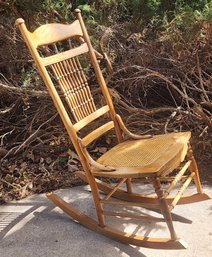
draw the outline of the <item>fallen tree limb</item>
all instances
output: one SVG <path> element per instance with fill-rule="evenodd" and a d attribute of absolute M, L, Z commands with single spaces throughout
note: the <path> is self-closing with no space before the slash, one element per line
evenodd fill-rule
<path fill-rule="evenodd" d="M 27 94 L 31 96 L 44 97 L 49 97 L 48 91 L 44 90 L 43 91 L 39 90 L 33 90 L 25 88 L 17 87 L 16 87 L 9 85 L 3 84 L 1 81 L 0 84 L 0 90 L 4 90 L 14 93 L 22 95 L 23 94 Z"/>

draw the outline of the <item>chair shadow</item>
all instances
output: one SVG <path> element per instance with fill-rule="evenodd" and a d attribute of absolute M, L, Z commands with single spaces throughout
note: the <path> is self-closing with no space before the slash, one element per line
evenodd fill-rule
<path fill-rule="evenodd" d="M 42 201 L 36 201 L 25 203 L 20 202 L 7 204 L 0 207 L 0 229 L 0 241 L 4 251 L 4 256 L 6 256 L 7 250 L 8 247 L 12 247 L 10 243 L 16 240 L 17 237 L 22 238 L 24 234 L 29 234 L 28 231 L 33 228 L 33 224 L 37 224 L 40 226 L 40 230 L 36 232 L 36 238 L 50 238 L 54 230 L 54 224 L 57 228 L 61 225 L 66 227 L 65 229 L 67 238 L 63 238 L 63 233 L 56 229 L 59 236 L 61 242 L 60 248 L 63 249 L 63 242 L 66 242 L 70 240 L 70 249 L 72 246 L 71 241 L 77 240 L 74 235 L 79 236 L 81 252 L 78 256 L 89 256 L 89 251 L 93 251 L 93 245 L 94 247 L 93 241 L 101 246 L 101 256 L 119 256 L 123 256 L 123 252 L 127 256 L 142 257 L 146 257 L 146 255 L 142 254 L 137 247 L 123 244 L 100 235 L 96 236 L 96 233 L 78 225 L 78 223 L 71 219 L 63 213 L 59 212 L 54 205 L 46 199 Z M 87 204 L 87 198 L 81 199 L 79 203 L 77 198 L 80 198 L 80 192 L 74 201 L 71 196 L 69 200 L 65 199 L 69 202 L 71 201 L 74 205 L 81 205 L 83 206 Z M 53 231 L 48 232 L 46 229 L 44 232 L 45 222 L 47 227 L 51 224 Z M 82 237 L 85 232 L 89 236 L 85 239 Z M 110 254 L 108 255 L 108 245 L 110 245 Z M 60 255 L 60 249 L 58 249 L 57 257 Z M 12 208 L 12 211 L 7 211 L 8 208 Z M 8 207 L 5 212 L 4 207 Z M 105 243 L 107 246 L 104 250 Z M 22 207 L 24 211 L 21 211 Z M 70 231 L 69 228 L 69 223 L 70 225 Z M 71 239 L 69 239 L 69 235 Z M 89 243 L 89 241 L 93 242 Z"/>
<path fill-rule="evenodd" d="M 25 204 L 21 201 L 15 203 L 11 203 L 4 206 L 12 209 L 11 213 L 8 209 L 1 211 L 3 207 L 0 207 L 0 238 L 1 244 L 3 243 L 5 249 L 7 249 L 8 241 L 13 241 L 17 236 L 21 238 L 23 234 L 27 234 L 31 227 L 35 224 L 39 229 L 36 236 L 40 238 L 50 238 L 52 233 L 57 235 L 60 239 L 62 249 L 69 240 L 71 245 L 76 240 L 80 241 L 81 254 L 76 255 L 80 257 L 92 250 L 94 243 L 101 245 L 102 256 L 123 256 L 123 252 L 128 256 L 143 257 L 147 256 L 140 252 L 142 248 L 123 244 L 100 235 L 81 226 L 75 221 L 63 213 L 59 208 L 54 206 L 44 195 L 40 195 L 30 198 Z M 131 228 L 135 234 L 138 233 L 145 237 L 151 236 L 151 232 L 163 231 L 167 232 L 167 238 L 169 235 L 165 222 L 136 220 L 132 223 L 130 218 L 109 217 L 106 220 L 110 226 L 125 232 L 130 224 Z M 93 218 L 96 219 L 96 215 L 92 197 L 86 186 L 83 187 L 68 189 L 60 191 L 59 194 L 64 200 L 72 204 L 76 208 Z M 137 215 L 143 215 L 147 214 L 161 218 L 160 211 L 148 209 L 129 207 L 124 207 L 125 211 L 129 211 Z M 177 214 L 173 213 L 172 216 L 174 221 L 190 224 L 192 221 Z M 52 227 L 52 231 L 48 231 L 45 227 Z M 113 253 L 108 253 L 108 245 L 110 245 L 110 249 Z M 83 237 L 86 233 L 87 238 Z"/>
<path fill-rule="evenodd" d="M 32 206 L 28 204 L 23 204 L 19 203 L 17 204 L 9 203 L 11 204 L 2 205 L 0 208 L 0 240 L 2 240 L 5 236 L 10 231 L 26 217 L 35 211 L 39 206 L 40 205 L 36 205 Z M 10 211 L 1 211 L 2 208 L 6 205 L 13 209 L 12 207 L 14 207 L 14 210 L 17 206 L 18 205 L 20 207 L 25 207 L 28 209 L 25 211 L 14 211 L 16 210 Z"/>
<path fill-rule="evenodd" d="M 180 215 L 175 213 L 171 213 L 172 219 L 174 221 L 176 221 L 187 224 L 192 224 L 192 220 L 186 218 Z M 152 209 L 148 209 L 151 211 L 156 212 L 161 214 L 160 210 Z"/>

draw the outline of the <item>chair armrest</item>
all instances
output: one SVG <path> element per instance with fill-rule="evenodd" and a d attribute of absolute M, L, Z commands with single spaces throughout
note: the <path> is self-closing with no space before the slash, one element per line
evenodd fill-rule
<path fill-rule="evenodd" d="M 116 118 L 120 127 L 124 133 L 128 136 L 133 139 L 146 139 L 151 138 L 154 136 L 152 135 L 138 135 L 133 133 L 128 130 L 124 124 L 124 123 L 120 115 L 116 114 Z"/>
<path fill-rule="evenodd" d="M 84 147 L 80 138 L 78 138 L 78 141 L 81 149 L 86 159 L 92 167 L 93 167 L 99 170 L 110 172 L 115 171 L 116 169 L 115 167 L 103 165 L 95 161 L 90 155 L 87 150 L 85 146 Z"/>

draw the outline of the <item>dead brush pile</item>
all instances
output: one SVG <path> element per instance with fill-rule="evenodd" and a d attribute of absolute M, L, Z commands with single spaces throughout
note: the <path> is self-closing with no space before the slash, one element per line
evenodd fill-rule
<path fill-rule="evenodd" d="M 211 100 L 212 94 L 212 63 L 211 46 L 212 40 L 210 32 L 204 29 L 205 37 L 195 37 L 195 41 L 186 42 L 177 34 L 174 39 L 162 34 L 157 40 L 150 42 L 146 40 L 145 35 L 138 32 L 123 38 L 124 32 L 114 29 L 112 38 L 108 42 L 107 47 L 114 58 L 113 64 L 114 68 L 113 78 L 110 84 L 111 90 L 118 108 L 126 115 L 126 121 L 131 128 L 142 133 L 178 131 L 188 129 L 192 130 L 197 136 L 207 138 L 210 134 L 212 127 L 211 115 L 212 109 L 212 104 Z"/>
<path fill-rule="evenodd" d="M 193 142 L 200 152 L 205 154 L 200 158 L 208 161 L 208 166 L 212 165 L 210 151 L 212 144 L 211 140 L 212 122 L 211 118 L 212 110 L 212 54 L 211 24 L 202 26 L 201 34 L 195 35 L 192 40 L 185 41 L 180 33 L 171 34 L 159 33 L 155 39 L 151 38 L 151 31 L 146 30 L 142 33 L 125 34 L 125 27 L 116 26 L 106 30 L 100 41 L 100 47 L 106 51 L 110 57 L 114 69 L 112 74 L 108 74 L 110 91 L 117 110 L 123 117 L 129 129 L 140 134 L 153 133 L 155 134 L 189 130 L 193 132 Z M 32 64 L 31 58 L 25 49 L 20 55 L 19 49 L 24 47 L 22 41 L 15 31 L 11 31 L 11 43 L 15 48 L 10 49 L 6 59 L 2 61 L 0 66 L 1 70 L 0 85 L 1 96 L 0 105 L 0 156 L 1 160 L 0 175 L 0 198 L 2 202 L 15 198 L 21 198 L 33 192 L 41 192 L 73 185 L 81 183 L 70 173 L 79 168 L 79 160 L 72 150 L 67 155 L 67 151 L 71 146 L 69 140 L 48 94 Z M 94 153 L 98 154 L 108 149 L 111 142 L 102 140 L 101 147 L 94 147 Z M 100 100 L 97 88 L 95 84 L 92 87 L 96 101 Z M 19 81 L 24 81 L 21 87 Z"/>

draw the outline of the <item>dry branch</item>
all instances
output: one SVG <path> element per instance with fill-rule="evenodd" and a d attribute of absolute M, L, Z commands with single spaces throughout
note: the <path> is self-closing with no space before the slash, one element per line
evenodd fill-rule
<path fill-rule="evenodd" d="M 31 96 L 44 97 L 45 97 L 49 96 L 48 92 L 45 90 L 42 91 L 38 90 L 32 90 L 27 88 L 15 87 L 10 85 L 4 84 L 0 82 L 0 90 L 2 90 L 10 92 L 14 94 L 14 93 L 22 95 L 22 94 L 26 94 Z"/>

